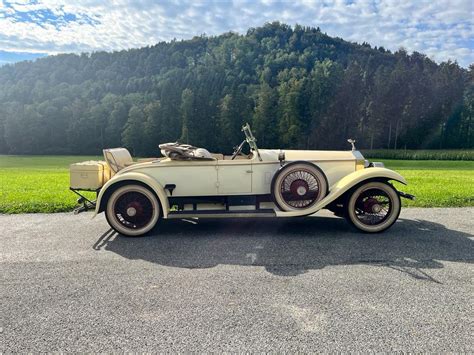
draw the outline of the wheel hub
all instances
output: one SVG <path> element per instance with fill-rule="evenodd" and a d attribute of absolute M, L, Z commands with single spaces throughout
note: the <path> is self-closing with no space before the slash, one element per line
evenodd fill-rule
<path fill-rule="evenodd" d="M 364 202 L 364 212 L 369 213 L 378 213 L 382 210 L 382 206 L 379 203 L 377 199 L 373 198 L 370 198 L 365 201 Z"/>
<path fill-rule="evenodd" d="M 372 212 L 374 213 L 378 213 L 380 212 L 382 207 L 381 206 L 381 205 L 377 203 L 378 204 L 374 204 L 372 207 Z"/>
<path fill-rule="evenodd" d="M 308 183 L 306 181 L 302 180 L 296 180 L 291 184 L 290 189 L 292 195 L 301 197 L 306 195 L 309 189 Z"/>
<path fill-rule="evenodd" d="M 137 212 L 137 211 L 134 207 L 131 207 L 127 208 L 127 215 L 131 217 L 135 216 Z"/>
<path fill-rule="evenodd" d="M 301 186 L 299 186 L 296 190 L 297 194 L 301 196 L 304 196 L 305 195 L 307 191 L 305 187 Z"/>
<path fill-rule="evenodd" d="M 137 201 L 130 202 L 127 206 L 125 211 L 128 217 L 138 217 L 143 214 L 143 207 L 141 203 Z"/>

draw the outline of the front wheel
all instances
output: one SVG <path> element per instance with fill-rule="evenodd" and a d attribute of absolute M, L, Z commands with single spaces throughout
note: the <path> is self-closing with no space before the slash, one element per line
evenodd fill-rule
<path fill-rule="evenodd" d="M 151 230 L 156 224 L 160 216 L 160 205 L 157 198 L 154 193 L 145 187 L 140 185 L 126 185 L 119 188 L 113 192 L 108 200 L 106 210 L 106 218 L 110 226 L 117 232 L 127 236 L 139 236 L 144 234 Z"/>
<path fill-rule="evenodd" d="M 367 233 L 375 233 L 384 231 L 394 224 L 400 214 L 401 208 L 401 202 L 398 193 L 392 185 L 382 182 L 368 182 L 355 189 L 349 197 L 346 206 L 346 217 L 350 223 L 360 230 Z"/>

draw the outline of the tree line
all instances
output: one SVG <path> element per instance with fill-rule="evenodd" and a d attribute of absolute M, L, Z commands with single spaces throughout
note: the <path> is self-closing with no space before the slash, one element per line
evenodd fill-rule
<path fill-rule="evenodd" d="M 393 52 L 364 43 L 356 44 L 326 35 L 318 28 L 286 25 L 277 22 L 249 29 L 245 35 L 226 33 L 215 37 L 201 36 L 189 40 L 164 42 L 148 47 L 110 53 L 66 54 L 51 56 L 31 62 L 22 62 L 0 68 L 0 154 L 99 154 L 102 148 L 125 146 L 136 155 L 158 155 L 158 143 L 177 141 L 205 147 L 212 151 L 229 152 L 242 138 L 241 125 L 250 122 L 260 147 L 270 148 L 321 149 L 349 149 L 346 138 L 356 138 L 358 148 L 372 149 L 473 148 L 473 65 L 466 69 L 451 61 L 437 64 L 423 54 L 415 52 L 410 55 L 403 49 Z"/>

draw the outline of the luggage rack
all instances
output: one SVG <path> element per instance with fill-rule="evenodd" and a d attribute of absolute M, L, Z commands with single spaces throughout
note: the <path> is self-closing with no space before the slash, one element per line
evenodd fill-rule
<path fill-rule="evenodd" d="M 96 205 L 96 202 L 100 189 L 77 189 L 70 187 L 69 189 L 77 195 L 80 197 L 77 199 L 77 203 L 80 205 L 73 209 L 73 214 L 77 214 L 93 209 L 95 209 Z M 80 191 L 95 192 L 96 194 L 96 199 L 92 201 L 83 195 L 82 195 Z"/>

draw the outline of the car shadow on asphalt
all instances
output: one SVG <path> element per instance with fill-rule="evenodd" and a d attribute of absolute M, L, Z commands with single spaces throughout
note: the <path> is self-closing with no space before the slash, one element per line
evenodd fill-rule
<path fill-rule="evenodd" d="M 316 217 L 309 218 L 275 219 L 204 220 L 194 221 L 164 220 L 147 236 L 135 238 L 118 235 L 111 230 L 103 234 L 94 245 L 94 249 L 112 252 L 132 260 L 139 259 L 166 266 L 185 268 L 208 268 L 220 265 L 238 265 L 261 266 L 272 274 L 284 276 L 295 276 L 313 269 L 319 269 L 332 265 L 344 265 L 365 264 L 389 267 L 404 273 L 416 279 L 434 282 L 439 282 L 421 269 L 442 268 L 445 261 L 473 263 L 474 245 L 471 234 L 449 229 L 442 225 L 430 221 L 401 219 L 389 230 L 380 234 L 364 234 L 349 228 L 346 221 L 338 218 Z"/>

